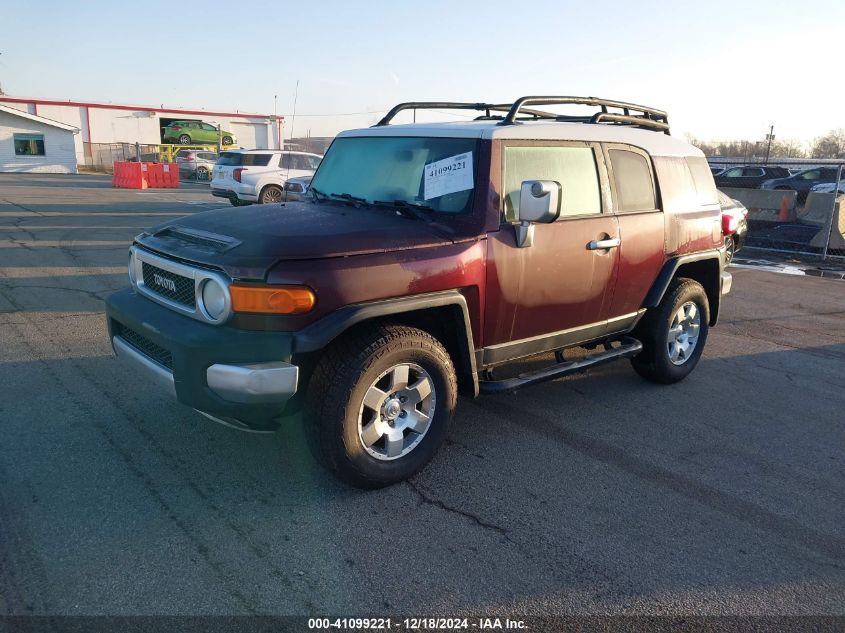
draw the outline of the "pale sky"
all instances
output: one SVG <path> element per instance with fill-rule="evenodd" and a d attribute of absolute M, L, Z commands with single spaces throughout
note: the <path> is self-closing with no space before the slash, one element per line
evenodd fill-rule
<path fill-rule="evenodd" d="M 690 133 L 704 140 L 761 139 L 773 122 L 777 138 L 807 140 L 845 125 L 845 78 L 843 74 L 845 5 L 841 0 L 743 2 L 739 0 L 604 2 L 535 1 L 529 2 L 415 0 L 411 2 L 288 2 L 204 0 L 200 2 L 27 2 L 0 0 L 0 83 L 6 95 L 271 113 L 278 94 L 278 112 L 287 116 L 286 135 L 332 135 L 345 128 L 371 125 L 393 104 L 408 100 L 437 100 L 507 102 L 526 94 L 589 95 L 633 102 L 668 110 L 674 136 Z M 296 81 L 300 80 L 296 121 L 292 119 Z"/>

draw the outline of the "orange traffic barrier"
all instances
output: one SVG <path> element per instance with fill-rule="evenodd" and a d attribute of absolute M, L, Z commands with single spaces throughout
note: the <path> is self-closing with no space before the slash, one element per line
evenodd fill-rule
<path fill-rule="evenodd" d="M 788 199 L 786 195 L 783 195 L 778 215 L 778 223 L 785 223 L 790 222 L 790 216 Z"/>
<path fill-rule="evenodd" d="M 179 188 L 178 167 L 174 164 L 163 164 L 148 162 L 115 162 L 112 186 L 116 188 L 144 189 L 151 188 Z"/>

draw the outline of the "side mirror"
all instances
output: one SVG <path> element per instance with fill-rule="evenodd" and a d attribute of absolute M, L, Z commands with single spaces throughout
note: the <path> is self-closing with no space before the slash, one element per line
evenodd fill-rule
<path fill-rule="evenodd" d="M 518 212 L 517 217 L 520 223 L 516 227 L 517 246 L 521 248 L 533 245 L 534 223 L 551 223 L 558 219 L 560 212 L 562 189 L 560 183 L 556 181 L 528 180 L 521 183 Z"/>

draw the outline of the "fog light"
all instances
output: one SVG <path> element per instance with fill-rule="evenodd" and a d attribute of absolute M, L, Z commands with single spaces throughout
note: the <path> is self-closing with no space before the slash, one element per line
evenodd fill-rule
<path fill-rule="evenodd" d="M 226 290 L 220 283 L 212 279 L 208 279 L 203 285 L 201 293 L 204 311 L 213 320 L 219 319 L 224 313 L 226 309 Z"/>

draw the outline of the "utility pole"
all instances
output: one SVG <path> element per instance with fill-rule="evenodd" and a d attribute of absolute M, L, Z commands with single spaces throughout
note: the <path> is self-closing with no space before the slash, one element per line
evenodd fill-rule
<path fill-rule="evenodd" d="M 773 130 L 774 126 L 775 125 L 771 124 L 769 134 L 766 135 L 767 145 L 765 164 L 768 164 L 770 156 L 771 148 L 772 143 L 775 137 Z"/>

